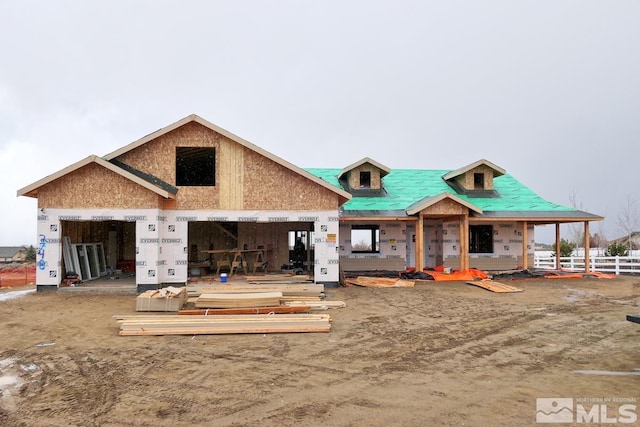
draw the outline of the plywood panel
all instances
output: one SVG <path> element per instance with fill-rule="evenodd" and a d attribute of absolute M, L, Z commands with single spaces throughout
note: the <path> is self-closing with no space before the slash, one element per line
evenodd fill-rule
<path fill-rule="evenodd" d="M 245 209 L 301 210 L 338 210 L 338 195 L 289 169 L 249 149 L 245 149 L 244 156 L 244 182 L 244 200 L 243 204 Z"/>
<path fill-rule="evenodd" d="M 468 213 L 468 208 L 460 204 L 453 200 L 449 199 L 444 199 L 424 209 L 421 213 L 425 216 L 430 216 L 432 215 L 439 216 L 462 215 Z"/>
<path fill-rule="evenodd" d="M 157 208 L 161 206 L 162 198 L 155 193 L 109 170 L 94 163 L 91 163 L 41 187 L 38 193 L 38 207 L 43 208 L 60 208 L 69 209 L 96 208 L 136 209 Z"/>

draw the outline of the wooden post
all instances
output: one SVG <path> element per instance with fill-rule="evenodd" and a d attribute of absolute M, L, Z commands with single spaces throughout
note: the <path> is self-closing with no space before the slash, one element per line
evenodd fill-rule
<path fill-rule="evenodd" d="M 591 271 L 590 264 L 590 243 L 589 226 L 589 222 L 585 220 L 584 225 L 584 247 L 585 273 L 587 273 Z"/>
<path fill-rule="evenodd" d="M 468 215 L 465 214 L 461 216 L 459 231 L 460 249 L 459 247 L 460 270 L 469 270 L 469 228 Z"/>
<path fill-rule="evenodd" d="M 555 241 L 556 251 L 555 249 L 556 257 L 556 270 L 560 270 L 561 266 L 560 259 L 560 224 L 556 222 L 556 236 Z"/>
<path fill-rule="evenodd" d="M 416 259 L 415 261 L 416 271 L 421 272 L 424 267 L 424 232 L 423 215 L 421 211 L 418 217 L 416 228 L 415 255 Z"/>
<path fill-rule="evenodd" d="M 528 229 L 528 223 L 529 222 L 525 221 L 521 224 L 523 224 L 522 241 L 522 257 L 523 255 L 522 269 L 524 270 L 528 269 L 528 250 L 527 246 L 528 238 L 527 231 L 528 233 L 527 227 Z"/>

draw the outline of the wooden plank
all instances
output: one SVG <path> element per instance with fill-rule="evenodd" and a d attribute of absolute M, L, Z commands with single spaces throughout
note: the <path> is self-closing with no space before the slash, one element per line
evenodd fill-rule
<path fill-rule="evenodd" d="M 480 287 L 496 293 L 523 292 L 523 289 L 517 288 L 510 285 L 488 279 L 481 279 L 483 280 L 468 281 L 465 283 L 472 285 Z"/>
<path fill-rule="evenodd" d="M 346 303 L 342 301 L 331 301 L 323 300 L 314 302 L 312 301 L 284 301 L 283 303 L 284 305 L 293 307 L 298 306 L 310 306 L 312 311 L 321 311 L 329 309 L 338 308 L 346 308 Z"/>
<path fill-rule="evenodd" d="M 352 278 L 344 279 L 347 284 L 360 286 L 365 287 L 374 287 L 378 288 L 383 287 L 413 287 L 416 281 L 410 280 L 401 279 L 393 278 L 384 278 L 370 277 L 360 276 L 354 279 Z"/>
<path fill-rule="evenodd" d="M 312 311 L 310 305 L 303 305 L 301 306 L 286 306 L 264 307 L 231 308 L 229 309 L 187 309 L 179 310 L 178 315 L 221 315 L 244 314 L 267 314 L 272 313 L 276 314 L 293 313 L 304 313 Z"/>
<path fill-rule="evenodd" d="M 298 333 L 321 332 L 330 332 L 331 327 L 329 324 L 309 327 L 284 327 L 280 328 L 276 327 L 262 328 L 248 328 L 238 329 L 234 328 L 228 329 L 217 329 L 219 328 L 196 330 L 189 329 L 173 330 L 155 330 L 119 331 L 119 335 L 124 336 L 140 336 L 149 335 L 153 336 L 160 335 L 194 335 L 233 334 L 250 334 L 254 333 L 258 334 L 277 333 Z"/>

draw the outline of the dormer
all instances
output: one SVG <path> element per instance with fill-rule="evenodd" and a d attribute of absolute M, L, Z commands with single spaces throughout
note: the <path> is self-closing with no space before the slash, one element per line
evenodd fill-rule
<path fill-rule="evenodd" d="M 476 197 L 493 197 L 497 196 L 494 187 L 494 178 L 504 175 L 506 171 L 498 166 L 484 159 L 481 159 L 471 164 L 459 169 L 449 172 L 442 177 L 457 193 L 462 194 L 472 195 Z"/>
<path fill-rule="evenodd" d="M 382 183 L 382 178 L 390 172 L 389 168 L 367 157 L 348 166 L 341 171 L 338 178 L 345 189 L 352 194 L 358 194 L 362 196 L 370 195 L 371 196 L 379 196 L 384 194 L 384 189 Z"/>

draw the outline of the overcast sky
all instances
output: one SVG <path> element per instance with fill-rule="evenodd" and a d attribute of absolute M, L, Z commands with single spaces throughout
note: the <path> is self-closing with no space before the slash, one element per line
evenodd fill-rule
<path fill-rule="evenodd" d="M 640 159 L 640 1 L 539 0 L 295 1 L 114 1 L 0 0 L 0 219 L 0 245 L 36 244 L 36 199 L 16 196 L 17 190 L 92 154 L 104 155 L 193 113 L 301 167 L 344 167 L 367 156 L 391 168 L 456 169 L 483 158 L 497 164 L 547 200 L 570 206 L 573 198 L 582 209 L 608 218 L 602 225 L 591 224 L 591 231 L 604 233 L 609 239 L 622 236 L 618 216 L 629 200 L 640 200 L 637 165 Z M 537 242 L 552 242 L 553 226 L 536 228 Z"/>

